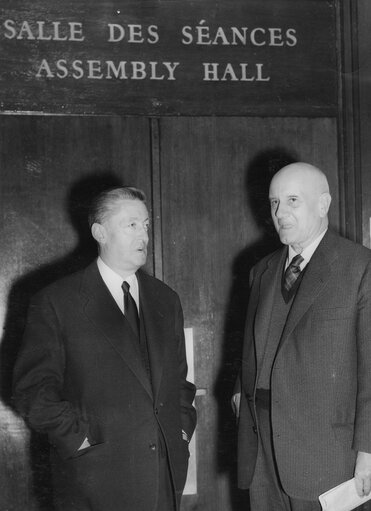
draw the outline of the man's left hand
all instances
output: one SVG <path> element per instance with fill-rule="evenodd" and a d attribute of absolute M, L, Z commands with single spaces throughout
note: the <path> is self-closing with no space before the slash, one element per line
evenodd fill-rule
<path fill-rule="evenodd" d="M 365 496 L 369 494 L 371 490 L 371 453 L 358 452 L 357 457 L 354 474 L 356 487 L 357 492 L 360 497 Z"/>

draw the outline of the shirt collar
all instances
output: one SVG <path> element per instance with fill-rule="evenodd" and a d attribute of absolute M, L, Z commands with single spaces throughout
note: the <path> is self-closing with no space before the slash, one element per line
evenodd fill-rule
<path fill-rule="evenodd" d="M 122 284 L 124 280 L 130 285 L 130 293 L 133 297 L 136 303 L 139 311 L 139 288 L 137 278 L 135 274 L 132 274 L 124 279 L 104 262 L 100 256 L 98 256 L 97 263 L 98 269 L 103 280 L 118 305 L 122 310 Z"/>
<path fill-rule="evenodd" d="M 124 279 L 110 267 L 104 262 L 100 256 L 98 256 L 97 263 L 100 272 L 104 280 L 114 284 L 119 282 L 120 288 L 124 280 L 131 284 L 136 278 L 134 273 Z"/>
<path fill-rule="evenodd" d="M 300 265 L 300 269 L 303 270 L 304 268 L 309 262 L 315 251 L 322 240 L 328 229 L 326 228 L 313 242 L 302 250 L 301 255 L 304 259 Z M 293 248 L 289 245 L 287 261 L 286 268 L 290 264 L 292 260 L 297 254 Z"/>

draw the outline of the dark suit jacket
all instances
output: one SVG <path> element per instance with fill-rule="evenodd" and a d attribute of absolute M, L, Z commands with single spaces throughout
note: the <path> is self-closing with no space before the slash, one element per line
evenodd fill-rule
<path fill-rule="evenodd" d="M 153 509 L 157 497 L 159 428 L 166 442 L 173 483 L 179 497 L 184 487 L 189 453 L 187 444 L 182 438 L 182 428 L 191 437 L 195 426 L 195 411 L 192 404 L 196 388 L 186 380 L 187 369 L 184 340 L 182 311 L 178 296 L 162 282 L 139 271 L 138 275 L 141 311 L 147 338 L 152 378 L 152 386 L 141 358 L 138 341 L 100 276 L 96 263 L 92 263 L 88 268 L 53 284 L 35 296 L 31 304 L 22 348 L 16 365 L 14 385 L 16 405 L 31 427 L 38 431 L 47 433 L 51 444 L 57 499 L 61 510 L 146 511 Z M 93 446 L 85 450 L 77 451 L 86 436 Z"/>
<path fill-rule="evenodd" d="M 271 412 L 274 448 L 279 473 L 284 490 L 292 497 L 313 500 L 321 493 L 353 476 L 357 450 L 371 453 L 371 251 L 328 231 L 309 262 L 283 330 L 271 375 Z M 287 252 L 286 246 L 264 259 L 253 268 L 251 276 L 251 290 L 247 316 L 242 367 L 242 393 L 239 428 L 239 485 L 244 489 L 250 485 L 254 471 L 257 451 L 256 416 L 254 406 L 254 395 L 262 347 L 255 342 L 266 329 L 265 323 L 275 320 L 274 293 L 275 285 L 280 285 L 281 273 Z"/>

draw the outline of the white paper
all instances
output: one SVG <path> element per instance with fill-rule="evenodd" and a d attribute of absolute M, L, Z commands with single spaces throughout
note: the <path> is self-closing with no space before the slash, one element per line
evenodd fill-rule
<path fill-rule="evenodd" d="M 196 442 L 196 431 L 193 436 L 189 445 L 190 456 L 189 461 L 188 471 L 186 483 L 183 494 L 186 495 L 197 494 L 197 485 Z M 184 331 L 185 335 L 186 353 L 188 369 L 187 380 L 194 383 L 194 351 L 193 332 L 193 328 L 185 328 Z"/>
<path fill-rule="evenodd" d="M 355 480 L 353 478 L 333 488 L 319 496 L 319 500 L 321 504 L 323 511 L 350 511 L 363 504 L 371 499 L 371 493 L 367 496 L 359 497 L 356 491 Z"/>

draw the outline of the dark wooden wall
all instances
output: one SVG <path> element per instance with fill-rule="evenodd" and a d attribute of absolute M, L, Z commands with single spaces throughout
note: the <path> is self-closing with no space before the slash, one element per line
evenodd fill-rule
<path fill-rule="evenodd" d="M 30 435 L 23 422 L 13 413 L 10 387 L 13 363 L 20 343 L 29 297 L 47 283 L 84 265 L 95 255 L 95 248 L 87 231 L 84 205 L 92 192 L 111 183 L 122 182 L 139 186 L 147 192 L 151 205 L 151 183 L 149 121 L 144 118 L 105 118 L 2 116 L 0 120 L 0 202 L 1 206 L 0 225 L 1 234 L 0 255 L 1 260 L 0 279 L 1 322 L 5 326 L 1 340 L 0 367 L 1 373 L 0 436 L 0 509 L 16 511 L 51 510 L 47 456 L 43 439 Z M 152 258 L 149 258 L 148 269 L 152 271 Z"/>
<path fill-rule="evenodd" d="M 197 498 L 187 497 L 184 508 L 217 511 L 246 509 L 243 492 L 237 492 L 234 476 L 235 463 L 235 428 L 230 403 L 244 324 L 249 270 L 254 262 L 274 248 L 275 242 L 266 226 L 267 214 L 267 182 L 275 167 L 295 159 L 310 161 L 327 170 L 334 196 L 331 221 L 337 228 L 339 215 L 337 164 L 336 121 L 329 119 L 270 118 L 191 118 L 187 119 L 163 119 L 160 124 L 161 144 L 162 221 L 163 235 L 163 279 L 177 289 L 181 296 L 185 310 L 186 325 L 194 329 L 196 371 L 196 384 L 204 393 L 195 399 L 200 420 L 197 432 L 198 478 L 199 492 Z"/>
<path fill-rule="evenodd" d="M 361 0 L 357 3 L 358 11 L 355 15 L 357 20 L 359 20 L 357 33 L 358 53 L 358 59 L 356 69 L 358 92 L 355 99 L 358 103 L 356 108 L 357 114 L 356 118 L 358 141 L 359 143 L 357 147 L 359 156 L 358 164 L 360 185 L 358 191 L 358 204 L 362 217 L 362 237 L 360 240 L 367 246 L 371 248 L 371 143 L 371 90 L 370 86 L 371 82 L 371 33 L 370 29 L 371 11 L 371 3 L 367 0 Z"/>
<path fill-rule="evenodd" d="M 244 117 L 166 118 L 162 119 L 106 117 L 1 116 L 0 121 L 0 190 L 2 242 L 0 246 L 1 268 L 1 319 L 5 326 L 1 344 L 0 473 L 0 509 L 16 511 L 51 511 L 46 444 L 43 439 L 31 434 L 12 408 L 10 386 L 12 368 L 21 337 L 29 296 L 47 283 L 86 264 L 96 254 L 83 221 L 86 202 L 92 192 L 111 183 L 133 184 L 146 190 L 153 217 L 153 239 L 147 269 L 179 291 L 184 306 L 185 326 L 193 328 L 195 356 L 195 380 L 200 392 L 196 398 L 199 420 L 197 431 L 198 494 L 183 497 L 183 510 L 222 511 L 246 510 L 246 495 L 235 488 L 235 426 L 229 403 L 238 363 L 246 303 L 248 271 L 255 260 L 275 247 L 276 242 L 267 219 L 267 186 L 270 176 L 281 165 L 297 159 L 315 163 L 327 172 L 333 194 L 331 223 L 338 230 L 340 222 L 337 119 L 331 118 L 248 118 Z"/>

